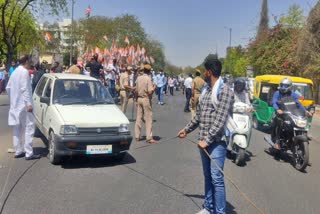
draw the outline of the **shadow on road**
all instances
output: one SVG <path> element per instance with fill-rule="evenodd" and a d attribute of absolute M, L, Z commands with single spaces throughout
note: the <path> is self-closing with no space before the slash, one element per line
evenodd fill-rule
<path fill-rule="evenodd" d="M 68 158 L 65 159 L 61 166 L 62 168 L 66 169 L 70 169 L 91 168 L 98 168 L 111 167 L 119 165 L 124 165 L 131 164 L 136 162 L 136 159 L 128 153 L 127 153 L 124 159 L 122 160 L 118 160 L 118 159 L 114 157 L 94 156 L 89 157 L 87 156 L 76 156 Z"/>
<path fill-rule="evenodd" d="M 235 212 L 235 207 L 227 201 L 226 208 L 226 213 L 231 214 L 237 214 L 236 210 Z M 204 199 L 204 195 L 192 194 L 183 194 L 187 197 L 199 199 Z"/>

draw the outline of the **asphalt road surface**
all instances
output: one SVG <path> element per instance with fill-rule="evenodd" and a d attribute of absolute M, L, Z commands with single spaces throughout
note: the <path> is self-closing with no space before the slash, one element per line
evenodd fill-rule
<path fill-rule="evenodd" d="M 7 148 L 12 147 L 12 133 L 7 124 L 8 101 L 5 95 L 0 95 L 0 206 L 2 206 L 7 195 L 11 191 L 3 209 L 3 214 L 48 214 L 71 213 L 84 214 L 91 213 L 124 214 L 167 214 L 194 214 L 200 209 L 203 199 L 203 179 L 200 158 L 198 148 L 185 140 L 173 139 L 179 129 L 183 127 L 190 118 L 190 114 L 183 112 L 185 98 L 179 93 L 175 96 L 165 96 L 165 106 L 159 106 L 154 98 L 154 126 L 153 133 L 159 140 L 158 144 L 149 146 L 145 142 L 133 143 L 130 151 L 124 162 L 118 162 L 111 159 L 80 157 L 67 160 L 63 165 L 55 166 L 51 165 L 46 157 L 47 150 L 41 139 L 34 139 L 35 152 L 44 155 L 40 160 L 36 161 L 15 160 L 12 154 L 7 153 Z M 229 174 L 242 191 L 256 203 L 265 213 L 280 214 L 320 214 L 320 143 L 315 140 L 310 141 L 310 152 L 312 167 L 308 167 L 305 173 L 295 170 L 288 159 L 278 161 L 264 151 L 268 146 L 262 138 L 266 134 L 254 129 L 247 157 L 247 164 L 242 167 L 236 166 L 231 160 L 227 160 L 225 166 L 225 173 Z M 226 181 L 227 197 L 227 213 L 253 214 L 258 213 L 248 202 L 244 200 L 230 182 Z M 312 137 L 319 139 L 320 123 L 319 119 L 315 117 L 311 132 Z M 127 116 L 131 119 L 131 106 L 129 106 Z M 196 139 L 196 131 L 188 137 Z"/>

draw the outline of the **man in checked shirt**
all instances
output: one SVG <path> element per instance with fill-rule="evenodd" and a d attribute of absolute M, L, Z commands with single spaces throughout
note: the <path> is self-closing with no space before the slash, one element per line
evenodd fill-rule
<path fill-rule="evenodd" d="M 225 132 L 225 128 L 228 116 L 232 112 L 232 108 L 234 101 L 234 95 L 231 89 L 226 85 L 224 85 L 222 79 L 220 78 L 222 66 L 220 61 L 216 59 L 207 59 L 204 63 L 205 68 L 204 77 L 205 75 L 205 80 L 208 84 L 206 91 L 202 94 L 196 109 L 197 111 L 195 116 L 184 129 L 180 130 L 178 134 L 179 138 L 184 138 L 189 133 L 199 127 L 200 131 L 199 133 L 198 146 L 200 149 L 200 153 L 201 157 L 205 182 L 205 196 L 203 208 L 198 214 L 226 214 L 226 200 L 224 178 L 222 174 L 206 154 L 203 149 L 206 149 L 210 155 L 216 162 L 220 168 L 223 168 L 226 154 L 226 143 L 221 140 Z M 218 102 L 214 105 L 212 99 L 213 93 L 217 98 Z M 217 83 L 216 87 L 213 86 Z M 215 89 L 214 93 L 211 92 Z"/>

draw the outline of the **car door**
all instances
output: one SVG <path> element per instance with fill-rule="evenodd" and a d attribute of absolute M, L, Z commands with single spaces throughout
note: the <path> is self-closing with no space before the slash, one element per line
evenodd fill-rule
<path fill-rule="evenodd" d="M 43 96 L 44 90 L 45 87 L 49 77 L 43 76 L 38 83 L 33 96 L 34 108 L 34 114 L 36 122 L 38 128 L 42 131 L 42 120 L 41 122 L 42 114 L 42 103 L 40 103 L 40 97 Z"/>
<path fill-rule="evenodd" d="M 41 108 L 42 108 L 41 122 L 42 122 L 43 133 L 49 133 L 49 130 L 52 116 L 50 113 L 53 111 L 50 111 L 52 107 L 52 106 L 45 103 L 40 103 L 42 104 Z M 51 105 L 52 101 L 52 93 L 53 83 L 53 79 L 49 78 L 46 85 L 44 90 L 43 97 L 49 98 L 50 102 Z"/>

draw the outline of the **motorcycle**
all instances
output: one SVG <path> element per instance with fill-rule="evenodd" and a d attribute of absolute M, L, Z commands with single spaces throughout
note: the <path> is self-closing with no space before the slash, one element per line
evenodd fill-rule
<path fill-rule="evenodd" d="M 276 133 L 271 131 L 271 138 L 267 136 L 264 137 L 265 141 L 274 147 L 275 139 L 279 142 L 281 149 L 275 154 L 281 155 L 282 151 L 285 153 L 290 150 L 292 154 L 293 165 L 296 169 L 303 172 L 308 165 L 309 161 L 309 144 L 308 135 L 309 127 L 308 118 L 304 110 L 299 109 L 295 102 L 284 102 L 278 101 L 277 103 L 279 107 L 284 113 L 278 115 L 278 125 Z"/>
<path fill-rule="evenodd" d="M 245 163 L 245 159 L 246 149 L 249 147 L 252 129 L 252 124 L 250 115 L 252 110 L 252 107 L 242 102 L 235 102 L 233 108 L 233 120 L 235 124 L 235 130 L 232 132 L 228 134 L 227 140 L 228 148 L 227 146 L 228 155 L 233 157 L 235 164 L 239 166 L 244 164 Z"/>

